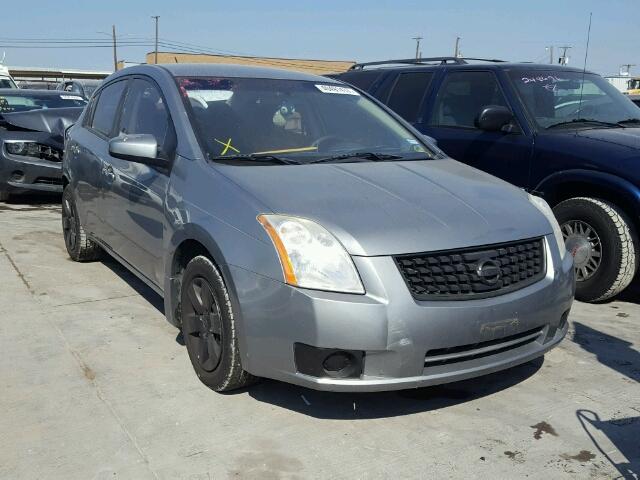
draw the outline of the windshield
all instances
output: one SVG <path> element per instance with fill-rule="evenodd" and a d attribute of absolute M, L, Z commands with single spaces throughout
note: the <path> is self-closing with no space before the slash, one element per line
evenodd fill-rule
<path fill-rule="evenodd" d="M 0 88 L 17 88 L 17 87 L 13 81 L 9 78 L 4 77 L 0 77 Z"/>
<path fill-rule="evenodd" d="M 384 159 L 421 159 L 434 158 L 435 154 L 424 147 L 422 142 L 382 109 L 350 87 L 328 83 L 303 81 L 247 78 L 181 77 L 176 80 L 188 107 L 191 111 L 194 126 L 210 156 L 214 158 L 254 155 L 275 155 L 303 163 L 340 155 L 343 162 L 351 153 L 364 152 L 386 155 Z M 359 160 L 367 160 L 363 155 Z"/>
<path fill-rule="evenodd" d="M 24 94 L 20 93 L 12 94 L 0 93 L 0 113 L 9 113 L 26 111 L 40 109 L 74 107 L 84 107 L 87 101 L 77 94 L 69 94 L 63 93 L 52 95 Z"/>
<path fill-rule="evenodd" d="M 613 124 L 625 120 L 640 118 L 638 108 L 624 95 L 600 76 L 593 74 L 584 75 L 580 72 L 546 71 L 515 71 L 510 73 L 513 82 L 530 115 L 534 118 L 539 127 L 544 128 L 554 127 L 560 124 L 572 125 L 575 129 L 590 125 L 575 121 L 588 120 Z"/>
<path fill-rule="evenodd" d="M 633 79 L 628 81 L 628 89 L 631 90 L 635 90 L 640 89 L 640 79 Z"/>

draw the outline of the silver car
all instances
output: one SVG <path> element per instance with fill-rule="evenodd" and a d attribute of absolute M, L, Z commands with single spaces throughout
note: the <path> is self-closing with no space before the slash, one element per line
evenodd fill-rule
<path fill-rule="evenodd" d="M 64 155 L 63 232 L 69 255 L 76 261 L 94 260 L 107 251 L 163 297 L 167 319 L 181 329 L 192 364 L 201 381 L 218 392 L 243 387 L 261 376 L 322 390 L 369 391 L 411 388 L 466 379 L 514 366 L 544 354 L 564 338 L 574 293 L 572 257 L 566 252 L 557 222 L 546 202 L 491 176 L 450 159 L 411 126 L 371 97 L 339 81 L 295 72 L 227 65 L 175 65 L 136 66 L 115 73 L 98 89 L 77 124 L 68 131 Z"/>

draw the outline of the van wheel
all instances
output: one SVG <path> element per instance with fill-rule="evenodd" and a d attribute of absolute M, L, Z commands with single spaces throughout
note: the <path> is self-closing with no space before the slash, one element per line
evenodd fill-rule
<path fill-rule="evenodd" d="M 9 192 L 1 190 L 0 191 L 0 202 L 4 202 L 8 201 L 9 197 Z"/>
<path fill-rule="evenodd" d="M 219 392 L 232 390 L 244 387 L 254 382 L 255 378 L 243 369 L 241 364 L 234 318 L 228 292 L 219 272 L 210 259 L 204 256 L 197 256 L 187 264 L 181 284 L 181 294 L 180 315 L 183 337 L 193 368 L 202 382 L 210 388 Z"/>
<path fill-rule="evenodd" d="M 564 201 L 555 206 L 553 210 L 561 227 L 567 249 L 573 255 L 576 271 L 576 299 L 586 302 L 594 302 L 606 300 L 616 295 L 626 288 L 633 278 L 637 267 L 637 258 L 634 237 L 630 224 L 625 215 L 616 205 L 599 199 L 584 197 L 579 197 Z"/>
<path fill-rule="evenodd" d="M 65 246 L 71 259 L 77 262 L 85 262 L 94 261 L 100 258 L 102 253 L 100 246 L 88 238 L 80 222 L 72 193 L 70 188 L 65 188 L 63 192 L 62 201 L 62 226 Z"/>

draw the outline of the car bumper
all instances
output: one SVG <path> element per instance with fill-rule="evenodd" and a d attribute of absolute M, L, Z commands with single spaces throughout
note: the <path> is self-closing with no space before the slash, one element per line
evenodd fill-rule
<path fill-rule="evenodd" d="M 575 290 L 572 258 L 567 254 L 562 260 L 556 248 L 549 248 L 549 241 L 555 246 L 554 237 L 547 237 L 547 274 L 544 279 L 520 290 L 492 298 L 460 301 L 417 301 L 412 297 L 391 257 L 353 257 L 367 291 L 364 296 L 298 289 L 233 266 L 227 266 L 225 270 L 232 279 L 237 326 L 243 365 L 246 370 L 255 375 L 284 381 L 320 390 L 341 391 L 375 391 L 405 389 L 456 381 L 487 374 L 526 362 L 544 354 L 563 339 L 568 329 L 567 319 Z M 323 374 L 313 375 L 302 373 L 295 351 L 301 345 L 326 349 L 362 352 L 362 369 L 357 378 L 334 378 Z"/>
<path fill-rule="evenodd" d="M 31 191 L 52 192 L 62 192 L 62 167 L 61 163 L 27 157 L 22 157 L 6 154 L 0 158 L 0 190 L 4 190 L 12 193 L 19 193 Z"/>

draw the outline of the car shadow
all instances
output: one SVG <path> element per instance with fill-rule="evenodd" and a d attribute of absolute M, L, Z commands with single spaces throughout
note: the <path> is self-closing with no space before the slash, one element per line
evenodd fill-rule
<path fill-rule="evenodd" d="M 387 418 L 434 410 L 471 401 L 497 393 L 524 381 L 536 373 L 545 360 L 541 357 L 527 363 L 507 370 L 468 380 L 443 385 L 391 392 L 359 393 L 342 393 L 317 391 L 294 385 L 267 379 L 245 390 L 250 396 L 256 400 L 319 419 L 348 420 Z"/>
<path fill-rule="evenodd" d="M 575 331 L 572 340 L 585 350 L 590 353 L 594 354 L 599 362 L 603 364 L 634 381 L 640 382 L 640 353 L 632 347 L 632 343 L 590 327 L 579 322 L 573 322 L 573 327 Z"/>
<path fill-rule="evenodd" d="M 61 201 L 61 194 L 55 193 L 34 194 L 32 193 L 23 193 L 21 194 L 15 194 L 11 195 L 8 201 L 0 203 L 0 211 L 5 210 L 35 211 L 42 210 L 59 209 Z"/>
<path fill-rule="evenodd" d="M 105 254 L 105 258 L 102 259 L 102 263 L 131 287 L 142 297 L 157 310 L 164 315 L 164 302 L 162 297 L 126 268 L 113 258 Z"/>
<path fill-rule="evenodd" d="M 576 411 L 576 416 L 584 431 L 600 454 L 605 457 L 624 479 L 636 479 L 640 478 L 640 429 L 640 416 L 602 420 L 596 412 L 584 409 Z M 584 461 L 594 457 L 590 451 L 582 451 L 578 455 L 568 457 Z"/>

